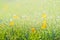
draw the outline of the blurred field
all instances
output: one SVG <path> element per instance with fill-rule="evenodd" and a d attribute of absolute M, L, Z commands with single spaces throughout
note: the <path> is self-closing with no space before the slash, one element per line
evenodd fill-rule
<path fill-rule="evenodd" d="M 60 0 L 0 0 L 0 40 L 60 40 L 60 8 L 58 7 L 60 7 L 59 3 L 60 5 Z"/>

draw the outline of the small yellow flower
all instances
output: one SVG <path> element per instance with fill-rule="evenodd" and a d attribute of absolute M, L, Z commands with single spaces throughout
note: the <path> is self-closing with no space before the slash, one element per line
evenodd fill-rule
<path fill-rule="evenodd" d="M 47 16 L 44 12 L 42 15 L 42 18 L 46 18 Z"/>
<path fill-rule="evenodd" d="M 42 24 L 42 29 L 44 29 L 48 26 L 46 24 Z"/>
<path fill-rule="evenodd" d="M 45 20 L 43 20 L 43 23 L 47 23 L 47 21 Z"/>
<path fill-rule="evenodd" d="M 12 26 L 14 25 L 14 21 L 10 21 L 9 25 L 10 23 L 10 26 Z"/>
<path fill-rule="evenodd" d="M 43 29 L 47 28 L 47 23 L 45 19 L 42 24 L 42 27 L 41 28 Z"/>
<path fill-rule="evenodd" d="M 31 32 L 35 32 L 36 31 L 35 28 L 30 29 L 33 31 Z"/>
<path fill-rule="evenodd" d="M 16 15 L 13 16 L 14 19 L 18 19 L 19 17 Z"/>

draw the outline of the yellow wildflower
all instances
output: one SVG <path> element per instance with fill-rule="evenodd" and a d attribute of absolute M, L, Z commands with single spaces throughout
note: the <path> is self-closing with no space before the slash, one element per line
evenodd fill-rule
<path fill-rule="evenodd" d="M 35 28 L 30 29 L 33 31 L 31 32 L 35 32 L 36 31 Z"/>
<path fill-rule="evenodd" d="M 43 23 L 46 23 L 46 20 L 43 20 Z"/>
<path fill-rule="evenodd" d="M 12 26 L 14 25 L 14 21 L 10 21 L 9 25 L 10 23 L 10 26 Z"/>
<path fill-rule="evenodd" d="M 42 29 L 44 29 L 48 26 L 46 24 L 42 24 Z"/>
<path fill-rule="evenodd" d="M 13 16 L 14 19 L 18 19 L 19 17 L 16 15 Z"/>
<path fill-rule="evenodd" d="M 46 18 L 47 16 L 44 12 L 42 15 L 42 18 Z"/>
<path fill-rule="evenodd" d="M 47 26 L 46 20 L 44 20 L 42 24 L 42 29 L 45 29 Z"/>

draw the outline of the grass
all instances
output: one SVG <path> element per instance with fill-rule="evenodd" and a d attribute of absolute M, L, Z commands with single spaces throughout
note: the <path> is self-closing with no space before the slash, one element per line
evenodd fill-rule
<path fill-rule="evenodd" d="M 45 18 L 42 18 L 43 20 L 40 20 L 40 21 L 36 21 L 36 20 L 34 22 L 29 20 L 24 20 L 22 19 L 20 20 L 20 16 L 19 19 L 16 18 L 16 16 L 14 17 L 12 16 L 12 19 L 10 20 L 9 19 L 4 20 L 4 18 L 3 19 L 2 18 L 0 23 L 0 40 L 60 40 L 60 31 L 59 30 L 60 30 L 59 25 L 57 24 L 58 23 L 57 20 L 55 18 L 51 20 L 51 19 L 48 19 L 47 16 L 46 19 L 47 19 L 46 22 L 47 22 L 47 25 L 46 28 L 44 29 L 41 28 L 43 23 L 43 20 L 45 20 Z M 13 21 L 13 22 L 10 21 Z M 11 22 L 11 23 L 10 22 Z M 13 22 L 14 22 L 14 23 Z"/>
<path fill-rule="evenodd" d="M 60 9 L 59 6 L 60 8 L 60 1 L 58 0 L 43 0 L 45 1 L 41 0 L 0 0 L 0 40 L 60 40 L 60 11 L 59 13 Z M 42 13 L 45 12 L 45 14 Z"/>

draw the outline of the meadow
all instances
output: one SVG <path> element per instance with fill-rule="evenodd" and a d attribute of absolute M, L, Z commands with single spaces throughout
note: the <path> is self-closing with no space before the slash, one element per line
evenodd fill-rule
<path fill-rule="evenodd" d="M 39 0 L 9 0 L 11 1 L 7 0 L 0 0 L 0 40 L 60 40 L 60 7 L 59 9 L 60 5 L 59 6 L 60 2 L 59 0 L 43 0 L 45 1 Z"/>

